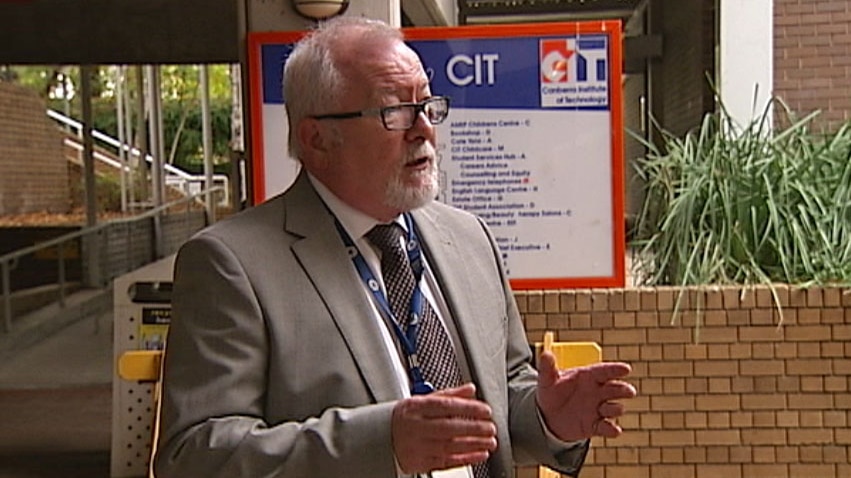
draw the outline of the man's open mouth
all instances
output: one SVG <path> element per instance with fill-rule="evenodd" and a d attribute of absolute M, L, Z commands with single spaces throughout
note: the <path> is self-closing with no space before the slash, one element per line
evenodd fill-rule
<path fill-rule="evenodd" d="M 430 162 L 430 158 L 428 156 L 424 156 L 422 157 L 416 158 L 412 160 L 407 163 L 406 164 L 407 167 L 419 167 L 423 166 L 429 162 Z"/>

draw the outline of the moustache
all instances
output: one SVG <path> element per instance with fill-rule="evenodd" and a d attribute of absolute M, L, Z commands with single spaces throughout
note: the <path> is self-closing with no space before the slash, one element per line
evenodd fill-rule
<path fill-rule="evenodd" d="M 436 148 L 431 144 L 427 142 L 421 144 L 411 148 L 407 152 L 405 156 L 405 164 L 424 159 L 435 163 L 437 158 Z"/>

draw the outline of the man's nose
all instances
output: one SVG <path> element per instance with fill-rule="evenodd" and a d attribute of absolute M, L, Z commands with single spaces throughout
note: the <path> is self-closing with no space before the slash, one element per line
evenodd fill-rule
<path fill-rule="evenodd" d="M 435 127 L 429 120 L 424 111 L 419 111 L 416 116 L 412 125 L 406 132 L 406 138 L 410 141 L 422 138 L 427 139 L 434 139 L 435 135 Z"/>

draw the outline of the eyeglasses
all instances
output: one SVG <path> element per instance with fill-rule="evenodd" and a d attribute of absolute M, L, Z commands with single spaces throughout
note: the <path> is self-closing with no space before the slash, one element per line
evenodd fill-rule
<path fill-rule="evenodd" d="M 310 116 L 316 120 L 335 119 L 345 119 L 369 116 L 379 116 L 385 128 L 392 131 L 408 130 L 413 126 L 420 113 L 424 113 L 430 125 L 437 125 L 443 122 L 448 115 L 450 102 L 448 97 L 436 96 L 416 103 L 402 103 L 380 108 L 366 109 L 362 111 L 328 114 Z"/>

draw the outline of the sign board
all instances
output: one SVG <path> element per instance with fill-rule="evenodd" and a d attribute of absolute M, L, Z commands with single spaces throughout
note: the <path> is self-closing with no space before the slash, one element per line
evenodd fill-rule
<path fill-rule="evenodd" d="M 407 42 L 420 56 L 431 79 L 431 92 L 452 98 L 449 119 L 437 127 L 441 177 L 441 201 L 479 215 L 490 225 L 501 252 L 504 266 L 514 289 L 623 286 L 624 282 L 623 143 L 621 80 L 621 41 L 619 21 L 522 25 L 404 29 Z M 257 203 L 284 190 L 297 175 L 297 163 L 286 156 L 287 124 L 281 85 L 283 63 L 300 33 L 264 33 L 249 35 L 249 46 L 255 199 Z"/>

